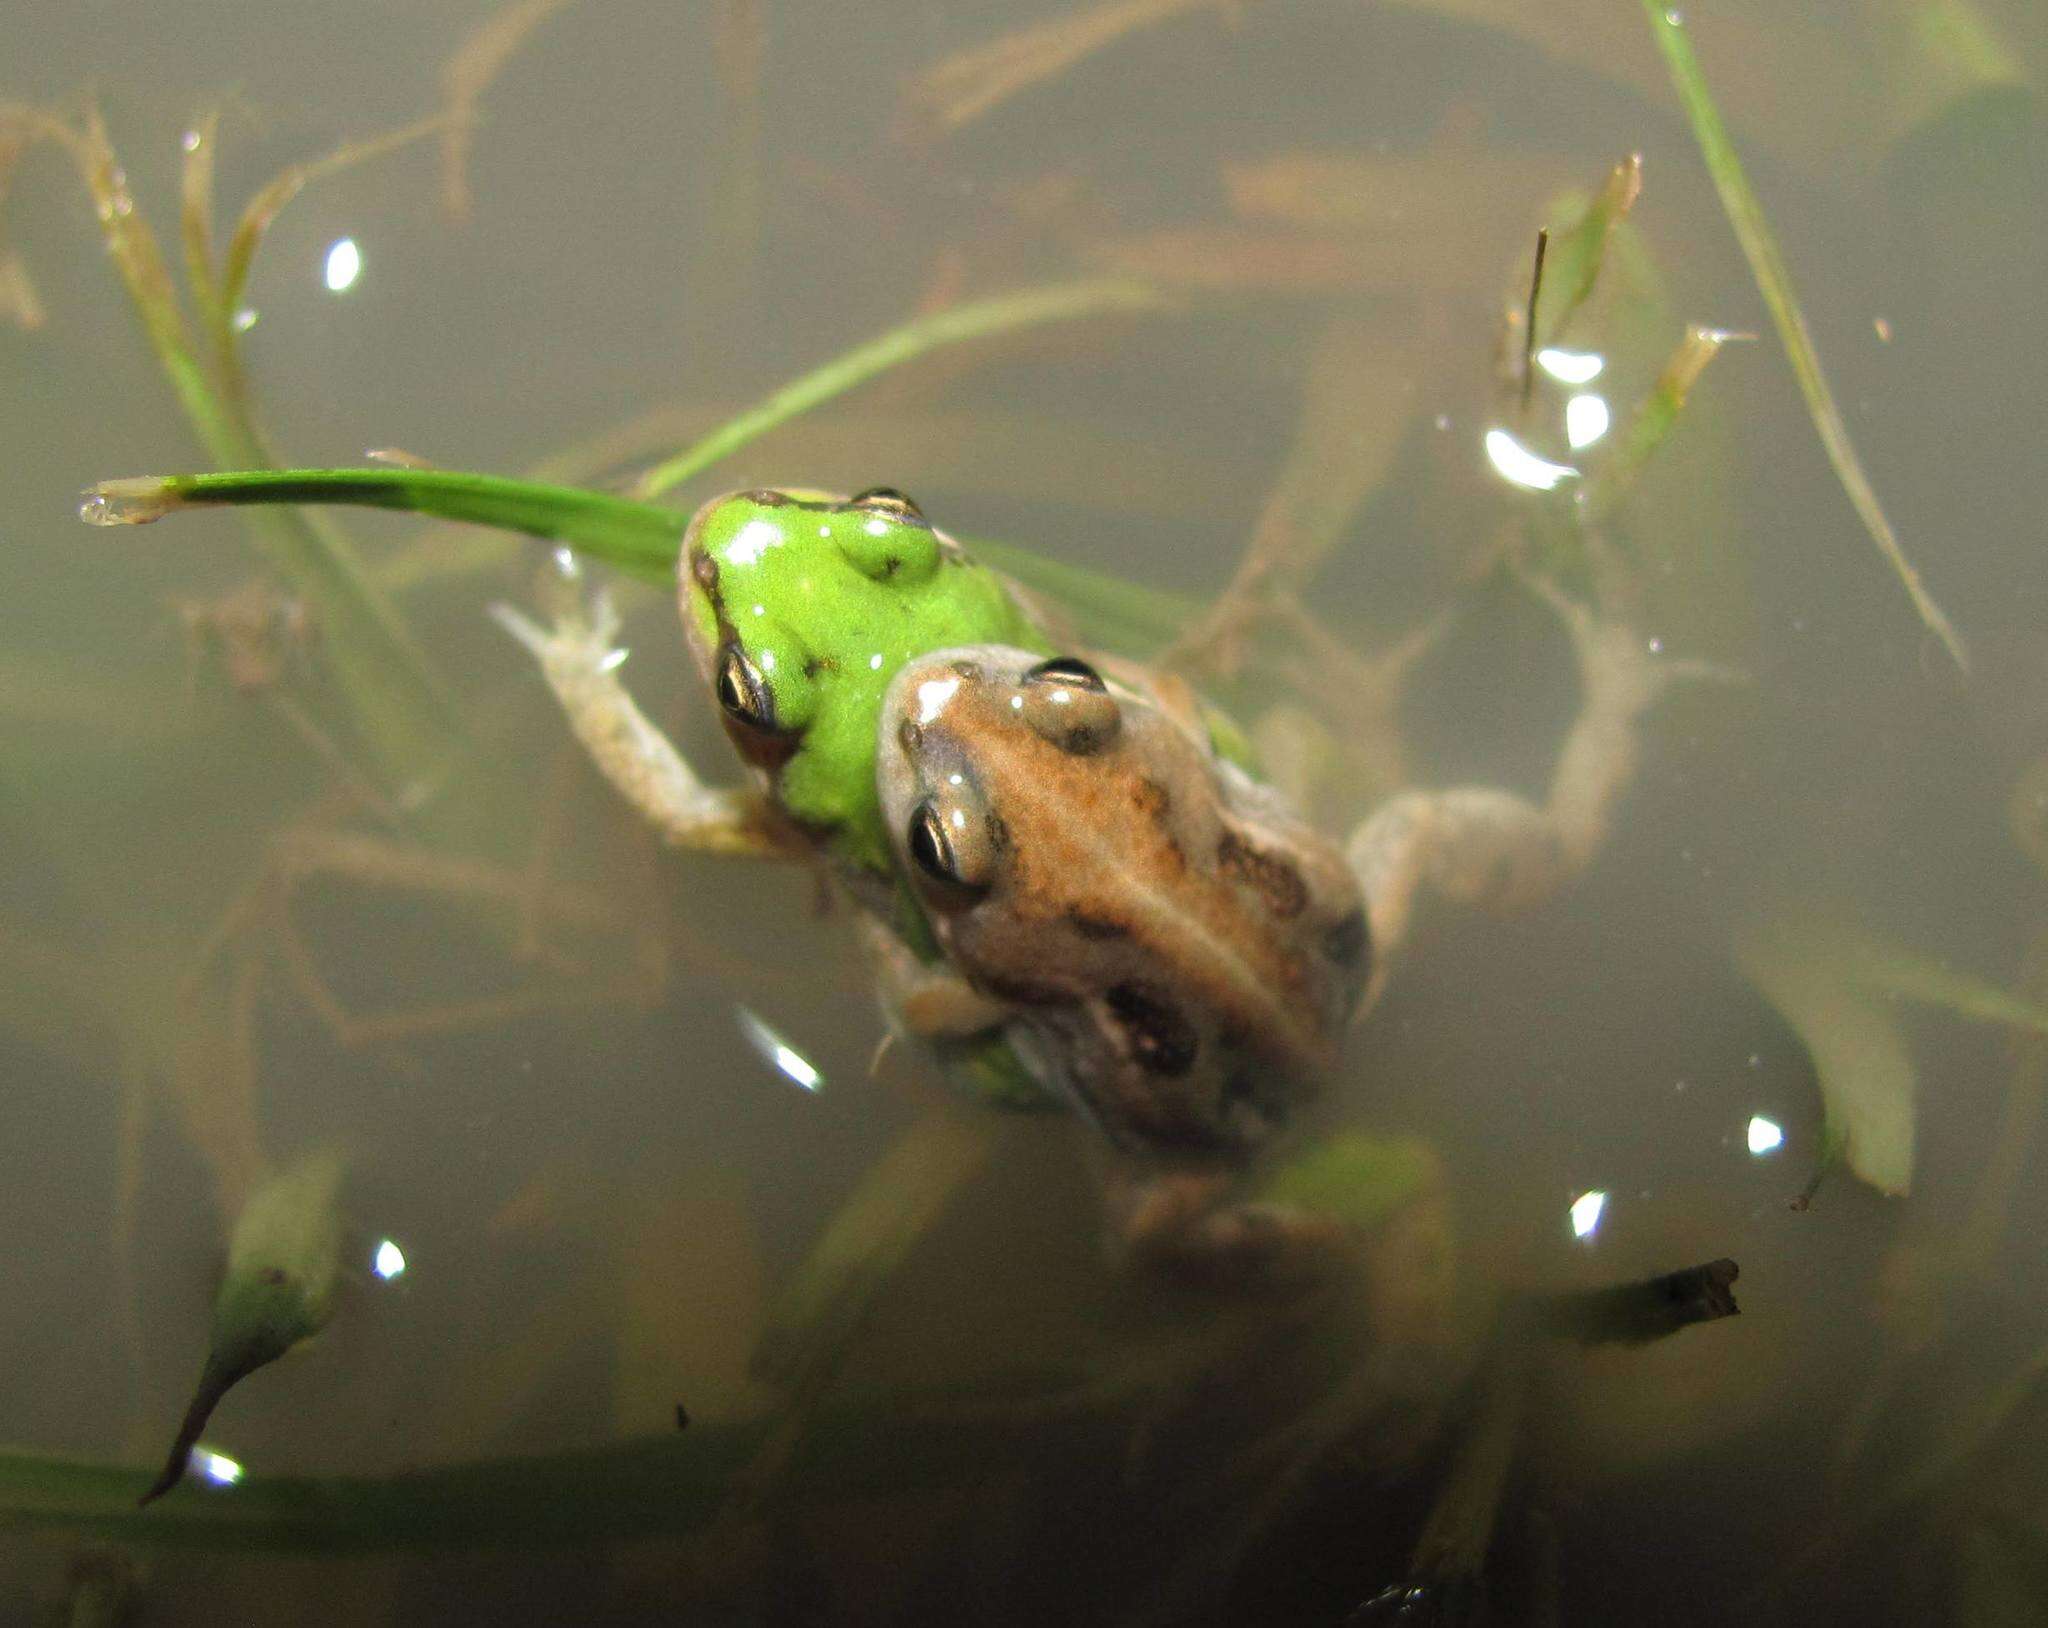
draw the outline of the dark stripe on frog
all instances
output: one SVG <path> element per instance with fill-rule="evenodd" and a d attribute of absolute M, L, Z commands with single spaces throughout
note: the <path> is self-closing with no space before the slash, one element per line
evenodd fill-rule
<path fill-rule="evenodd" d="M 1273 914 L 1282 919 L 1292 919 L 1305 908 L 1308 898 L 1306 885 L 1294 867 L 1282 859 L 1253 847 L 1232 831 L 1226 830 L 1217 844 L 1216 861 L 1221 872 L 1251 887 L 1259 894 Z"/>
<path fill-rule="evenodd" d="M 1080 937 L 1095 942 L 1122 940 L 1130 937 L 1131 929 L 1126 922 L 1077 909 L 1069 909 L 1064 918 Z"/>
<path fill-rule="evenodd" d="M 1138 779 L 1133 800 L 1138 815 L 1151 823 L 1164 852 L 1176 867 L 1185 870 L 1187 861 L 1185 853 L 1170 824 L 1173 805 L 1173 793 L 1163 782 L 1147 777 Z"/>

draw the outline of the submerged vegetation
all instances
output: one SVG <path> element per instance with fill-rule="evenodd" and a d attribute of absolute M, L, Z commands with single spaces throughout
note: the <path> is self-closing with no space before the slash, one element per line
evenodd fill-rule
<path fill-rule="evenodd" d="M 1220 587 L 1094 541 L 965 538 L 1089 642 L 1186 674 L 1245 723 L 1264 767 L 1336 830 L 1404 783 L 1466 764 L 1417 693 L 1478 666 L 1491 699 L 1555 654 L 1517 620 L 1525 582 L 1567 607 L 1619 594 L 1691 673 L 1672 731 L 1724 771 L 1767 738 L 1776 656 L 1728 398 L 1757 387 L 1716 362 L 1735 333 L 1694 319 L 1667 223 L 1644 225 L 1641 155 L 1589 176 L 1479 144 L 1453 121 L 1434 148 L 1219 152 L 1206 213 L 1155 220 L 1054 171 L 999 188 L 888 297 L 901 315 L 741 407 L 704 385 L 509 478 L 438 469 L 405 450 L 354 468 L 291 468 L 246 355 L 263 249 L 302 194 L 437 137 L 446 214 L 465 217 L 493 88 L 570 0 L 504 8 L 449 59 L 440 111 L 280 173 L 220 232 L 221 117 L 199 117 L 182 138 L 175 229 L 160 238 L 101 111 L 0 106 L 0 195 L 38 146 L 69 157 L 138 326 L 209 472 L 145 477 L 112 441 L 83 515 L 115 528 L 233 506 L 261 575 L 234 591 L 180 594 L 190 711 L 174 729 L 92 660 L 23 646 L 0 658 L 0 716 L 29 745 L 0 764 L 9 850 L 48 887 L 0 910 L 0 1033 L 20 1054 L 113 1092 L 103 1294 L 129 1408 L 89 1461 L 25 1448 L 0 1453 L 0 1523 L 109 1541 L 70 1573 L 73 1621 L 146 1585 L 124 1556 L 163 1545 L 307 1554 L 671 1543 L 616 1569 L 618 1602 L 752 1612 L 794 1573 L 909 1620 L 963 1585 L 1102 1622 L 1228 1620 L 1232 1600 L 1272 1598 L 1271 1620 L 1481 1620 L 1488 1597 L 1514 1621 L 1591 1620 L 1603 1581 L 1564 1573 L 1552 1495 L 1628 1412 L 1602 1404 L 1736 1329 L 1761 1343 L 1689 1390 L 1687 1435 L 1647 1424 L 1593 1476 L 1646 1475 L 1660 1499 L 1771 1409 L 1770 1379 L 1801 1369 L 1791 1291 L 1750 1262 L 1756 1214 L 1810 1227 L 1879 1195 L 1966 1194 L 1865 1245 L 1867 1372 L 1833 1386 L 1820 1465 L 1836 1513 L 1745 1569 L 1764 1606 L 1829 1597 L 1813 1577 L 1913 1520 L 1953 1573 L 1954 1621 L 1992 1623 L 2037 1572 L 2047 1487 L 1999 1454 L 2042 1424 L 2048 1331 L 2024 1316 L 1975 1363 L 2010 1242 L 2029 1216 L 2048 1051 L 2047 936 L 2007 975 L 1958 973 L 1942 923 L 1865 907 L 1854 866 L 1827 870 L 1829 836 L 1743 827 L 1814 864 L 1748 869 L 1733 907 L 1671 886 L 1618 921 L 1671 923 L 1810 1083 L 1790 1135 L 1806 1166 L 1599 1271 L 1528 1243 L 1535 1198 L 1503 1174 L 1502 1216 L 1474 1213 L 1475 1154 L 1423 1081 L 1338 1092 L 1331 1123 L 1257 1193 L 1345 1218 L 1366 1244 L 1343 1285 L 1293 1302 L 1133 1286 L 1033 1215 L 1049 1131 L 944 1096 L 920 1060 L 878 1053 L 863 1084 L 835 1034 L 786 1041 L 740 1001 L 851 1011 L 861 974 L 762 949 L 749 923 L 772 887 L 668 856 L 617 817 L 512 654 L 463 663 L 448 642 L 498 598 L 559 598 L 568 568 L 497 533 L 546 538 L 616 576 L 643 651 L 681 640 L 667 603 L 685 511 L 768 445 L 786 477 L 1008 492 L 1062 484 L 1060 522 L 1184 538 L 1216 520 L 1211 459 L 1069 409 L 985 410 L 959 386 L 1074 343 L 1170 369 L 1225 333 L 1260 355 L 1235 388 L 1294 417 Z M 530 1070 L 538 1050 L 574 1085 L 560 1138 L 474 1206 L 492 1328 L 421 1376 L 436 1421 L 387 1474 L 282 1474 L 214 1453 L 179 1486 L 189 1451 L 258 1388 L 229 1389 L 335 1322 L 356 1360 L 393 1330 L 369 1311 L 357 1170 L 420 1169 L 370 1104 L 396 1099 L 450 1149 L 496 1108 L 476 1076 Z M 776 1257 L 758 1143 L 608 1162 L 577 1121 L 651 1050 L 706 1102 L 759 1090 L 661 1051 L 664 1006 L 734 1005 L 748 1043 L 804 1090 L 859 1094 L 870 1131 L 828 1217 Z M 1193 29 L 1238 50 L 1206 0 L 1110 0 L 908 67 L 888 127 L 904 166 L 944 174 L 975 131 Z M 1646 3 L 1647 22 L 1833 469 L 1925 627 L 1963 669 L 1964 638 L 1925 587 L 1864 473 L 1768 220 L 1678 15 Z M 772 216 L 765 3 L 721 0 L 705 32 L 720 116 L 686 330 L 702 350 L 750 320 Z M 205 1372 L 161 1477 L 142 1469 L 172 1436 L 164 1374 L 202 1341 L 203 1298 L 166 1341 L 166 1182 L 196 1160 L 225 1249 Z M 1943 0 L 1947 26 L 1903 35 L 1871 5 L 1873 40 L 1952 96 L 1914 109 L 1914 137 L 1992 93 L 2032 109 L 2026 72 L 1968 0 Z M 1976 1023 L 2012 1039 L 1997 1127 L 1924 1170 L 1930 1045 Z M 1664 108 L 1640 61 L 1586 61 L 1573 14 L 1455 0 L 1411 7 L 1581 65 Z M 2048 741 L 2035 733 L 1979 812 L 2037 893 L 2048 873 Z M 0 308 L 34 345 L 59 297 L 33 282 L 33 242 L 0 250 Z M 1011 1311 L 956 1303 L 1023 1234 L 1050 1257 Z M 597 1398 L 574 1445 L 513 1434 L 567 1387 Z M 171 524 L 81 543 L 111 573 L 130 546 L 218 554 Z M 1542 719 L 1489 699 L 1476 740 L 1515 761 Z M 1676 1334 L 1732 1311 L 1733 1253 L 1778 1320 Z M 398 510 L 431 523 L 404 542 L 349 530 L 348 508 Z M 883 1524 L 901 1545 L 887 1579 L 840 1534 Z M 902 210 L 872 179 L 835 175 L 864 224 Z M 1123 1548 L 1074 1572 L 1060 1558 L 1088 1523 Z M 1954 1372 L 1953 1419 L 1913 1415 L 1915 1388 Z M 331 1421 L 359 1405 L 330 1363 L 317 1411 Z M 514 1257 L 571 1256 L 538 1297 Z M 1608 1200 L 1590 1181 L 1569 1206 L 1583 1237 Z M 1908 1446 L 1879 1456 L 1872 1435 L 1895 1420 Z M 1683 833 L 1686 797 L 1650 799 Z"/>

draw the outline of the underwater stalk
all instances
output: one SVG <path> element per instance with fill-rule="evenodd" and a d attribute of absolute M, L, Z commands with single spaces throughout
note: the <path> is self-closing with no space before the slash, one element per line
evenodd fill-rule
<path fill-rule="evenodd" d="M 1967 652 L 1959 633 L 1925 587 L 1894 532 L 1852 444 L 1773 233 L 1718 112 L 1679 12 L 1656 0 L 1643 0 L 1645 13 L 1735 235 L 1751 267 L 1753 277 L 1776 326 L 1815 427 L 1838 478 L 1869 535 L 1892 568 L 1925 626 L 1939 638 L 1959 670 L 1969 671 Z"/>
<path fill-rule="evenodd" d="M 660 497 L 782 424 L 867 381 L 904 364 L 929 351 L 1041 323 L 1073 319 L 1110 311 L 1157 309 L 1166 303 L 1162 295 L 1147 283 L 1131 278 L 1111 277 L 1033 287 L 953 306 L 915 319 L 845 353 L 778 390 L 666 462 L 648 471 L 634 487 L 637 498 Z"/>
<path fill-rule="evenodd" d="M 146 1506 L 172 1489 L 183 1478 L 191 1451 L 220 1401 L 235 1384 L 323 1328 L 332 1315 L 340 1265 L 341 1224 L 337 1201 L 345 1166 L 340 1154 L 328 1149 L 300 1159 L 259 1188 L 244 1207 L 231 1236 L 227 1268 L 214 1306 L 209 1351 L 199 1380 L 162 1469 L 137 1502 Z"/>

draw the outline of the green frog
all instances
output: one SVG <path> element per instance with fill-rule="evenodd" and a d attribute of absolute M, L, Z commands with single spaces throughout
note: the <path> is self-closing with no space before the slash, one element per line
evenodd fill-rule
<path fill-rule="evenodd" d="M 887 684 L 910 657 L 943 645 L 974 639 L 1050 651 L 1043 615 L 1008 580 L 974 560 L 899 491 L 878 487 L 844 498 L 802 489 L 739 491 L 704 503 L 686 527 L 677 569 L 681 620 L 698 669 L 753 783 L 745 788 L 708 784 L 642 712 L 619 679 L 618 619 L 606 595 L 564 609 L 550 629 L 501 604 L 493 612 L 536 656 L 578 736 L 602 772 L 668 842 L 678 847 L 795 859 L 822 857 L 861 908 L 862 929 L 883 975 L 885 995 L 938 953 L 893 867 L 875 790 L 876 723 Z M 1018 1109 L 1050 1105 L 1030 1073 L 998 1038 L 939 1042 L 950 1076 L 978 1097 Z"/>
<path fill-rule="evenodd" d="M 879 487 L 843 499 L 808 491 L 749 490 L 704 503 L 685 529 L 678 571 L 681 617 L 697 666 L 756 785 L 747 789 L 708 786 L 643 715 L 618 679 L 617 619 L 606 596 L 567 610 L 546 630 L 502 604 L 493 613 L 536 655 L 577 732 L 607 778 L 676 846 L 733 852 L 825 854 L 864 895 L 889 891 L 888 846 L 874 792 L 875 723 L 884 689 L 905 659 L 938 646 L 977 639 L 1050 649 L 1035 614 L 1002 577 L 973 561 L 899 492 Z"/>

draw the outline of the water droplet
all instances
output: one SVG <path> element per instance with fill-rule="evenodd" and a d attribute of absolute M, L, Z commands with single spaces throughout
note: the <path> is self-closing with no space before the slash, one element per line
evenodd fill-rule
<path fill-rule="evenodd" d="M 120 480 L 105 482 L 84 492 L 79 508 L 79 518 L 87 524 L 104 527 L 145 524 L 159 519 L 179 504 L 160 478 L 146 477 L 138 480 Z"/>
<path fill-rule="evenodd" d="M 1675 28 L 1682 27 L 1684 23 L 1684 19 L 1682 11 L 1676 8 L 1669 8 L 1664 13 L 1664 20 L 1671 26 Z"/>
<path fill-rule="evenodd" d="M 1604 1191 L 1595 1190 L 1582 1193 L 1570 1206 L 1569 1213 L 1571 1229 L 1576 1237 L 1583 1239 L 1592 1236 L 1599 1226 L 1608 1196 Z"/>
<path fill-rule="evenodd" d="M 183 151 L 189 154 L 197 151 L 203 143 L 203 137 L 201 132 L 195 129 L 187 129 L 180 138 L 180 144 Z"/>
<path fill-rule="evenodd" d="M 342 237 L 331 244 L 324 257 L 322 275 L 324 284 L 329 291 L 337 293 L 346 292 L 357 283 L 363 268 L 363 257 L 357 242 L 351 237 Z"/>

